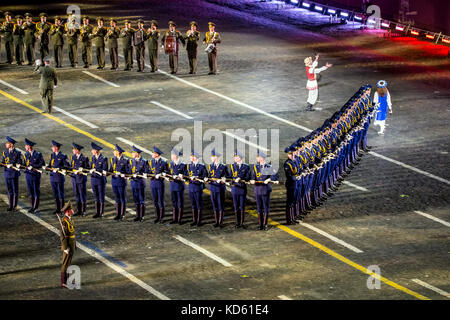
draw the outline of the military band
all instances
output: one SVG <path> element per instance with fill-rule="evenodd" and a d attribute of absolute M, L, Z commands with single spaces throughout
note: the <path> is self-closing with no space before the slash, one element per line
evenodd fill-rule
<path fill-rule="evenodd" d="M 101 70 L 104 69 L 105 65 L 105 38 L 107 31 L 103 24 L 104 24 L 104 22 L 103 18 L 98 18 L 97 21 L 97 26 L 93 28 L 92 33 L 88 35 L 92 41 L 92 45 L 95 47 L 95 51 L 97 60 L 98 67 L 96 68 Z"/>
<path fill-rule="evenodd" d="M 26 21 L 23 23 L 24 37 L 25 54 L 27 62 L 29 66 L 33 64 L 35 60 L 35 52 L 36 34 L 35 36 L 36 30 L 36 25 L 33 21 L 32 19 L 32 15 L 30 13 L 26 13 L 25 16 Z"/>
<path fill-rule="evenodd" d="M 147 30 L 146 39 L 147 37 L 147 45 L 149 57 L 150 64 L 151 68 L 151 72 L 155 72 L 158 71 L 158 53 L 159 49 L 158 40 L 160 36 L 160 32 L 158 29 L 158 23 L 155 19 L 150 22 L 151 23 L 151 27 Z"/>
<path fill-rule="evenodd" d="M 144 22 L 142 19 L 138 20 L 138 26 L 136 30 L 134 30 L 133 35 L 133 45 L 135 52 L 136 59 L 138 68 L 137 72 L 141 72 L 144 70 L 145 66 L 145 48 L 146 32 L 144 29 Z"/>
<path fill-rule="evenodd" d="M 16 64 L 21 66 L 24 62 L 24 36 L 25 34 L 23 24 L 23 18 L 20 14 L 15 17 L 16 19 L 16 24 L 14 24 L 13 33 L 13 39 L 15 56 Z"/>
<path fill-rule="evenodd" d="M 69 13 L 67 21 L 64 26 L 65 30 L 65 34 L 67 38 L 67 45 L 69 53 L 69 60 L 72 67 L 78 67 L 78 41 L 80 33 L 80 26 L 76 22 L 76 20 L 72 13 Z"/>
<path fill-rule="evenodd" d="M 169 21 L 169 30 L 165 32 L 165 33 L 161 40 L 162 46 L 166 51 L 169 58 L 169 66 L 172 74 L 176 74 L 178 71 L 178 58 L 180 41 L 185 46 L 185 39 L 182 35 L 176 28 L 176 23 L 172 21 Z"/>
<path fill-rule="evenodd" d="M 6 53 L 7 63 L 11 64 L 13 63 L 14 51 L 13 37 L 14 25 L 15 25 L 13 21 L 12 20 L 12 13 L 10 12 L 4 12 L 5 20 L 2 24 L 0 30 L 3 36 L 5 49 Z"/>
<path fill-rule="evenodd" d="M 120 31 L 119 38 L 121 39 L 121 43 L 123 50 L 123 55 L 125 66 L 124 71 L 130 71 L 133 65 L 133 36 L 134 30 L 131 26 L 131 21 L 129 20 L 125 20 L 124 26 Z"/>
<path fill-rule="evenodd" d="M 197 22 L 193 21 L 191 22 L 190 23 L 190 31 L 189 29 L 186 33 L 185 41 L 186 39 L 186 47 L 188 59 L 189 60 L 190 74 L 196 74 L 197 70 L 197 54 L 198 42 L 200 38 L 200 33 L 201 32 L 197 31 L 198 26 Z"/>
<path fill-rule="evenodd" d="M 218 48 L 218 44 L 221 43 L 221 37 L 219 33 L 215 31 L 215 23 L 211 22 L 208 23 L 209 28 L 209 32 L 206 32 L 203 41 L 203 43 L 207 45 L 206 51 L 207 49 L 209 68 L 210 70 L 209 75 L 215 75 L 217 72 L 217 64 Z"/>
<path fill-rule="evenodd" d="M 89 23 L 89 17 L 84 15 L 83 19 L 83 23 L 80 29 L 80 33 L 79 37 L 81 45 L 82 59 L 84 64 L 84 68 L 90 68 L 88 67 L 92 65 L 92 41 L 90 37 L 90 33 L 91 34 L 93 30 L 93 26 Z"/>
<path fill-rule="evenodd" d="M 110 59 L 111 65 L 111 70 L 115 70 L 117 69 L 119 65 L 118 46 L 118 39 L 120 34 L 120 30 L 117 26 L 117 22 L 115 19 L 111 19 L 110 22 L 110 27 L 108 27 L 106 35 L 106 47 L 108 48 L 109 52 Z"/>
<path fill-rule="evenodd" d="M 63 54 L 63 50 L 65 30 L 63 25 L 62 25 L 60 17 L 56 16 L 58 17 L 55 17 L 55 23 L 51 28 L 50 32 L 51 40 L 53 44 L 53 51 L 56 68 L 62 68 Z"/>

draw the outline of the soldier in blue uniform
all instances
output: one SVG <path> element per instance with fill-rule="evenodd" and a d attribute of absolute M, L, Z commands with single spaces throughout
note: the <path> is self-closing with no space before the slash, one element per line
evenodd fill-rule
<path fill-rule="evenodd" d="M 7 211 L 11 211 L 15 210 L 18 202 L 19 190 L 19 185 L 20 167 L 22 163 L 22 157 L 21 152 L 15 149 L 16 140 L 8 136 L 6 138 L 7 142 L 5 143 L 6 149 L 3 153 L 1 163 L 5 165 L 4 172 L 4 178 L 8 193 L 9 205 Z"/>
<path fill-rule="evenodd" d="M 28 212 L 33 214 L 38 209 L 40 200 L 40 195 L 41 169 L 45 164 L 42 154 L 38 151 L 34 149 L 35 143 L 25 138 L 25 147 L 26 151 L 24 155 L 24 165 L 27 167 L 25 171 L 25 175 L 27 184 L 27 188 L 29 193 L 31 206 Z"/>
<path fill-rule="evenodd" d="M 152 159 L 148 163 L 148 172 L 153 175 L 150 181 L 150 185 L 155 211 L 155 217 L 154 223 L 158 223 L 158 222 L 162 224 L 165 212 L 164 191 L 165 191 L 164 178 L 166 174 L 167 170 L 167 162 L 160 157 L 163 153 L 160 149 L 155 146 L 153 148 Z"/>
<path fill-rule="evenodd" d="M 298 185 L 299 171 L 298 164 L 295 159 L 295 147 L 291 146 L 285 149 L 285 153 L 288 155 L 288 159 L 284 163 L 283 167 L 285 172 L 286 180 L 285 184 L 286 190 L 286 223 L 289 225 L 293 224 L 297 224 L 299 222 L 295 219 L 296 213 L 296 205 L 298 197 Z"/>
<path fill-rule="evenodd" d="M 50 161 L 48 165 L 49 168 L 54 169 L 50 173 L 50 182 L 52 187 L 53 195 L 55 200 L 56 210 L 52 213 L 56 214 L 60 213 L 61 208 L 64 206 L 65 200 L 65 192 L 64 188 L 65 178 L 65 173 L 70 167 L 67 156 L 59 151 L 62 145 L 56 141 L 52 140 L 52 152 L 50 156 Z"/>
<path fill-rule="evenodd" d="M 210 187 L 211 199 L 214 215 L 215 222 L 214 227 L 223 227 L 224 206 L 225 198 L 225 192 L 226 190 L 225 185 L 226 177 L 229 176 L 228 171 L 226 165 L 220 162 L 220 158 L 221 154 L 212 149 L 211 154 L 211 163 L 208 167 L 208 176 L 204 179 L 206 183 L 211 178 Z"/>
<path fill-rule="evenodd" d="M 202 210 L 203 205 L 202 198 L 203 190 L 205 187 L 204 183 L 202 182 L 205 177 L 207 177 L 208 173 L 204 164 L 199 163 L 200 155 L 192 150 L 190 158 L 191 162 L 186 166 L 186 172 L 190 179 L 189 184 L 189 195 L 191 203 L 193 217 L 193 221 L 190 226 L 198 225 L 196 226 L 201 226 Z"/>
<path fill-rule="evenodd" d="M 235 150 L 234 157 L 234 163 L 230 165 L 228 173 L 230 178 L 233 179 L 231 190 L 236 221 L 235 227 L 238 228 L 242 227 L 242 228 L 246 229 L 246 226 L 244 225 L 245 211 L 247 192 L 247 186 L 246 182 L 250 181 L 250 168 L 248 164 L 243 163 L 243 155 L 237 150 Z"/>
<path fill-rule="evenodd" d="M 267 155 L 262 152 L 263 151 L 258 150 L 258 154 L 256 159 L 257 163 L 251 170 L 251 184 L 255 184 L 254 191 L 257 205 L 257 209 L 259 221 L 259 230 L 267 230 L 267 224 L 268 218 L 270 211 L 270 194 L 272 189 L 269 183 L 272 181 L 278 181 L 279 177 L 277 173 L 273 170 L 272 166 L 265 161 Z"/>
<path fill-rule="evenodd" d="M 142 150 L 134 146 L 132 154 L 133 158 L 130 161 L 131 174 L 133 175 L 131 182 L 131 186 L 133 195 L 133 199 L 135 204 L 136 210 L 136 216 L 134 221 L 143 221 L 145 213 L 145 197 L 146 179 L 146 175 L 148 170 L 147 165 L 147 160 L 141 157 Z"/>
<path fill-rule="evenodd" d="M 91 145 L 91 151 L 92 155 L 91 162 L 91 167 L 90 171 L 91 175 L 91 185 L 94 197 L 94 201 L 96 213 L 92 218 L 99 218 L 103 217 L 104 211 L 105 196 L 105 192 L 107 180 L 106 176 L 108 169 L 108 159 L 100 152 L 103 148 L 92 142 Z"/>
<path fill-rule="evenodd" d="M 124 150 L 116 144 L 114 151 L 114 157 L 112 157 L 110 161 L 109 172 L 113 172 L 112 181 L 112 186 L 115 197 L 115 202 L 116 216 L 113 220 L 123 220 L 126 210 L 127 199 L 126 198 L 126 193 L 127 181 L 125 175 L 131 172 L 129 164 L 129 159 L 124 156 L 123 155 Z"/>
<path fill-rule="evenodd" d="M 171 160 L 168 164 L 168 172 L 174 179 L 170 181 L 171 198 L 173 207 L 173 214 L 171 224 L 177 223 L 182 224 L 182 219 L 184 203 L 184 196 L 185 184 L 183 179 L 186 174 L 186 164 L 182 162 L 180 158 L 183 154 L 182 152 L 177 150 L 178 149 L 173 148 L 171 152 Z"/>
<path fill-rule="evenodd" d="M 73 149 L 73 154 L 71 158 L 71 165 L 73 172 L 72 179 L 72 184 L 75 200 L 76 198 L 76 206 L 77 210 L 74 216 L 86 216 L 87 191 L 86 187 L 87 181 L 87 173 L 83 171 L 90 168 L 89 163 L 89 158 L 84 156 L 81 151 L 84 147 L 75 143 L 72 143 Z"/>

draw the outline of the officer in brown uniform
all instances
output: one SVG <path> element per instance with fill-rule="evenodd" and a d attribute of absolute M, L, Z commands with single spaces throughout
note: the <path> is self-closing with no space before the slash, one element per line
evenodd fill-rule
<path fill-rule="evenodd" d="M 219 34 L 220 33 L 215 32 L 215 25 L 213 22 L 209 22 L 209 32 L 206 32 L 205 37 L 202 42 L 207 45 L 213 44 L 213 47 L 212 51 L 207 53 L 208 55 L 208 59 L 210 72 L 207 74 L 211 75 L 215 75 L 217 72 L 217 44 L 221 42 L 221 38 Z"/>
<path fill-rule="evenodd" d="M 176 37 L 176 50 L 172 53 L 168 54 L 169 56 L 169 65 L 171 70 L 171 74 L 176 74 L 178 70 L 178 59 L 179 43 L 181 42 L 184 47 L 185 43 L 185 39 L 180 32 L 176 30 L 176 26 L 175 22 L 171 21 L 169 21 L 169 29 L 164 35 L 161 41 L 163 49 L 165 46 L 165 42 L 167 37 L 171 36 Z"/>
<path fill-rule="evenodd" d="M 26 20 L 23 25 L 24 33 L 24 38 L 25 52 L 28 64 L 28 65 L 32 65 L 35 59 L 35 45 L 36 39 L 35 35 L 36 31 L 36 25 L 32 20 L 32 16 L 29 12 L 25 14 Z"/>
<path fill-rule="evenodd" d="M 138 68 L 137 72 L 143 72 L 143 71 L 145 67 L 145 46 L 146 32 L 144 28 L 144 22 L 141 18 L 138 21 L 138 28 L 134 31 L 133 36 L 133 45 L 135 49 L 136 58 L 137 62 Z"/>
<path fill-rule="evenodd" d="M 2 25 L 0 30 L 2 33 L 4 38 L 5 44 L 6 55 L 7 59 L 7 63 L 12 64 L 13 62 L 14 50 L 13 41 L 13 37 L 14 23 L 12 20 L 12 13 L 10 12 L 5 12 L 5 20 Z"/>
<path fill-rule="evenodd" d="M 191 21 L 193 22 L 190 22 L 190 28 L 191 29 L 186 32 L 186 38 L 185 38 L 187 42 L 186 48 L 188 56 L 190 69 L 190 74 L 195 74 L 197 70 L 197 53 L 198 43 L 200 36 L 200 32 L 197 31 L 198 25 L 195 21 Z"/>
<path fill-rule="evenodd" d="M 158 24 L 156 20 L 151 20 L 151 26 L 147 31 L 147 45 L 148 49 L 151 68 L 151 72 L 159 71 L 158 70 L 158 51 L 159 47 L 158 44 L 158 40 L 160 36 L 160 31 L 156 28 L 158 28 Z"/>
<path fill-rule="evenodd" d="M 104 39 L 106 35 L 107 31 L 105 27 L 103 25 L 104 21 L 103 18 L 98 18 L 97 21 L 97 26 L 93 28 L 93 30 L 91 34 L 90 35 L 91 40 L 92 38 L 92 43 L 95 48 L 98 66 L 97 69 L 103 70 L 102 69 L 104 68 L 105 64 L 105 43 Z"/>
<path fill-rule="evenodd" d="M 69 13 L 67 22 L 65 25 L 65 30 L 67 38 L 69 55 L 69 59 L 71 64 L 71 67 L 77 67 L 78 65 L 78 39 L 80 31 L 79 28 L 79 24 L 76 23 L 76 20 L 72 13 Z"/>
<path fill-rule="evenodd" d="M 51 25 L 47 20 L 47 14 L 45 13 L 41 13 L 40 16 L 40 20 L 41 21 L 36 24 L 36 37 L 39 41 L 40 60 L 41 59 L 42 60 L 49 55 L 49 33 L 51 29 Z"/>
<path fill-rule="evenodd" d="M 74 226 L 72 219 L 71 219 L 74 213 L 70 201 L 68 201 L 61 210 L 64 214 L 63 220 L 60 220 L 61 229 L 60 236 L 62 255 L 61 278 L 61 287 L 67 288 L 67 282 L 68 276 L 67 269 L 71 264 L 74 253 L 76 249 L 76 244 Z"/>
<path fill-rule="evenodd" d="M 57 15 L 55 18 L 55 24 L 51 27 L 50 34 L 52 39 L 55 63 L 56 63 L 56 68 L 62 68 L 63 54 L 64 36 L 65 32 L 64 27 L 61 22 L 61 20 Z"/>
<path fill-rule="evenodd" d="M 131 22 L 129 20 L 125 20 L 125 22 L 124 26 L 121 30 L 119 36 L 121 38 L 121 42 L 123 50 L 123 54 L 125 62 L 125 66 L 124 71 L 126 71 L 131 70 L 133 63 L 133 50 L 132 43 L 134 30 L 131 26 Z"/>
<path fill-rule="evenodd" d="M 92 65 L 92 42 L 90 36 L 93 30 L 93 26 L 89 23 L 89 17 L 84 15 L 83 19 L 83 23 L 81 27 L 80 28 L 80 37 L 81 45 L 82 59 L 84 64 L 84 68 L 89 68 L 90 65 Z"/>
<path fill-rule="evenodd" d="M 17 65 L 21 65 L 24 61 L 24 55 L 23 57 L 24 49 L 24 42 L 23 38 L 24 38 L 23 18 L 21 15 L 17 15 L 15 18 L 16 20 L 16 24 L 14 24 L 13 33 L 13 40 L 15 55 Z"/>
<path fill-rule="evenodd" d="M 41 91 L 41 99 L 45 112 L 51 113 L 52 109 L 53 97 L 53 91 L 57 84 L 57 79 L 55 69 L 50 66 L 50 57 L 45 57 L 44 60 L 44 66 L 41 65 L 41 61 L 37 60 L 36 63 L 36 67 L 34 72 L 41 74 L 40 84 L 39 87 Z"/>
<path fill-rule="evenodd" d="M 106 37 L 106 45 L 109 51 L 111 64 L 111 70 L 116 70 L 118 67 L 119 62 L 118 51 L 118 39 L 120 34 L 120 30 L 117 26 L 117 22 L 115 19 L 111 19 L 110 22 L 110 27 L 108 27 Z"/>

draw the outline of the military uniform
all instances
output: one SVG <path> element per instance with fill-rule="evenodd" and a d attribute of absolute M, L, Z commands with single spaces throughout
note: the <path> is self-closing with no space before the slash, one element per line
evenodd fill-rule
<path fill-rule="evenodd" d="M 218 43 L 221 43 L 221 38 L 219 33 L 214 31 L 212 33 L 209 31 L 205 33 L 205 36 L 203 40 L 207 45 L 212 44 L 214 45 L 214 49 L 209 53 L 206 55 L 208 55 L 208 59 L 209 67 L 210 71 L 209 74 L 216 74 L 217 72 L 217 57 L 218 53 L 217 46 Z M 215 26 L 215 24 L 210 22 L 209 25 L 211 26 Z"/>
<path fill-rule="evenodd" d="M 170 183 L 171 198 L 173 207 L 172 223 L 178 222 L 180 225 L 182 222 L 183 211 L 184 205 L 184 196 L 185 184 L 182 180 L 186 173 L 186 164 L 179 159 L 176 161 L 170 161 L 168 164 L 168 170 L 169 174 L 177 178 L 174 178 L 178 180 L 171 180 Z M 174 154 L 178 157 L 182 156 L 182 152 L 175 149 L 173 149 L 172 152 Z"/>
<path fill-rule="evenodd" d="M 255 181 L 254 193 L 256 200 L 258 216 L 259 220 L 259 230 L 267 229 L 268 218 L 270 211 L 270 194 L 272 190 L 270 185 L 270 181 L 277 181 L 279 177 L 277 173 L 273 169 L 271 165 L 266 163 L 263 165 L 259 164 L 255 164 L 251 170 L 251 179 Z M 262 152 L 258 150 L 258 156 L 266 159 L 266 155 Z M 255 183 L 259 181 L 261 183 Z"/>
<path fill-rule="evenodd" d="M 233 179 L 231 190 L 236 221 L 236 227 L 244 227 L 245 229 L 244 223 L 246 202 L 247 192 L 247 186 L 245 182 L 248 182 L 250 179 L 250 165 L 243 163 L 238 163 L 234 162 L 236 163 L 230 164 L 230 169 L 228 172 L 231 179 Z M 237 151 L 235 153 L 235 157 L 237 156 L 242 159 L 244 156 Z"/>
<path fill-rule="evenodd" d="M 116 216 L 113 220 L 123 220 L 126 210 L 127 199 L 126 198 L 126 193 L 127 181 L 124 175 L 131 172 L 129 164 L 129 159 L 123 156 L 122 154 L 124 151 L 120 146 L 116 145 L 114 149 L 121 154 L 119 158 L 115 156 L 110 159 L 110 164 L 109 171 L 113 173 L 112 180 L 112 186 L 115 197 Z"/>
<path fill-rule="evenodd" d="M 136 71 L 141 72 L 144 70 L 145 66 L 145 45 L 146 33 L 142 26 L 138 28 L 138 29 L 134 30 L 133 37 L 133 44 L 135 52 L 138 69 L 139 70 Z M 142 23 L 143 25 L 143 20 L 139 20 L 138 23 Z"/>
<path fill-rule="evenodd" d="M 299 177 L 299 170 L 298 165 L 295 160 L 289 158 L 285 161 L 283 166 L 286 178 L 285 186 L 286 188 L 286 224 L 292 224 L 296 223 L 295 216 L 295 208 L 296 202 L 298 195 L 298 190 L 297 177 Z M 286 148 L 285 152 L 289 154 L 293 154 L 296 150 L 293 148 Z"/>
<path fill-rule="evenodd" d="M 132 44 L 134 29 L 126 27 L 125 27 L 121 29 L 119 37 L 121 38 L 121 43 L 123 50 L 123 54 L 125 62 L 125 66 L 124 71 L 126 71 L 131 70 L 131 69 L 133 65 L 133 48 Z M 125 22 L 128 23 L 128 20 Z"/>
<path fill-rule="evenodd" d="M 3 34 L 3 37 L 5 46 L 7 61 L 7 63 L 13 63 L 14 50 L 13 37 L 14 26 L 15 26 L 14 22 L 6 20 L 6 16 L 11 16 L 11 12 L 6 12 L 5 15 L 5 21 L 2 26 L 0 30 Z"/>
<path fill-rule="evenodd" d="M 106 39 L 106 45 L 109 51 L 111 64 L 111 69 L 114 70 L 118 68 L 119 61 L 118 52 L 118 40 L 120 33 L 120 29 L 117 27 L 113 27 L 111 26 L 107 28 Z M 111 20 L 114 21 L 115 23 L 115 20 Z"/>
<path fill-rule="evenodd" d="M 6 211 L 11 211 L 15 210 L 18 202 L 19 190 L 19 177 L 21 174 L 19 168 L 22 163 L 22 156 L 20 151 L 18 151 L 13 145 L 12 149 L 8 149 L 3 152 L 1 162 L 4 166 L 4 175 L 5 183 L 7 188 L 9 203 L 9 207 Z M 8 142 L 15 145 L 16 141 L 8 136 L 6 138 Z"/>
<path fill-rule="evenodd" d="M 40 193 L 41 173 L 37 170 L 40 170 L 45 164 L 42 153 L 38 151 L 33 149 L 31 152 L 27 151 L 25 152 L 23 162 L 24 160 L 24 165 L 27 169 L 25 170 L 25 174 L 28 192 L 29 193 L 31 206 L 28 212 L 33 213 L 38 209 L 40 200 Z M 34 147 L 35 143 L 25 138 L 25 144 Z"/>
<path fill-rule="evenodd" d="M 65 30 L 67 38 L 68 48 L 69 54 L 69 58 L 71 65 L 71 67 L 76 67 L 78 64 L 78 40 L 80 32 L 79 27 L 80 26 L 73 24 L 75 23 L 68 21 L 70 22 L 65 24 Z"/>
<path fill-rule="evenodd" d="M 27 59 L 28 65 L 32 65 L 35 59 L 35 49 L 36 35 L 35 37 L 36 29 L 36 24 L 31 21 L 30 22 L 26 21 L 23 25 L 24 29 L 24 36 L 25 54 Z M 31 17 L 30 13 L 25 15 L 27 17 Z"/>
<path fill-rule="evenodd" d="M 53 104 L 53 92 L 54 88 L 57 84 L 57 78 L 55 70 L 53 67 L 46 65 L 40 65 L 35 69 L 35 73 L 41 74 L 40 85 L 39 85 L 41 97 L 41 101 L 45 112 L 51 113 Z"/>
<path fill-rule="evenodd" d="M 164 213 L 165 215 L 164 191 L 165 193 L 164 177 L 167 172 L 167 162 L 159 157 L 158 159 L 152 158 L 148 163 L 148 173 L 155 175 L 150 181 L 150 187 L 155 210 L 155 214 L 156 218 L 154 221 L 156 223 L 163 223 Z M 164 154 L 161 150 L 154 146 L 153 152 L 159 155 Z"/>
<path fill-rule="evenodd" d="M 103 27 L 95 26 L 97 27 L 94 27 L 92 32 L 90 35 L 91 40 L 92 38 L 92 43 L 95 48 L 98 66 L 97 69 L 103 69 L 105 65 L 105 43 L 104 39 L 106 35 L 107 31 L 105 27 L 101 26 Z M 103 21 L 103 19 L 99 19 L 99 21 Z"/>
<path fill-rule="evenodd" d="M 148 171 L 148 161 L 139 156 L 139 158 L 134 158 L 130 160 L 131 173 L 133 177 L 131 181 L 131 186 L 133 195 L 133 199 L 135 204 L 136 210 L 136 217 L 133 221 L 143 221 L 145 213 L 145 204 L 146 174 Z M 133 147 L 133 151 L 139 154 L 143 152 L 134 146 Z"/>
<path fill-rule="evenodd" d="M 16 16 L 17 22 L 17 24 L 14 24 L 13 33 L 13 38 L 15 57 L 17 65 L 21 65 L 24 61 L 24 34 L 25 34 L 23 25 L 22 24 L 22 16 L 18 15 L 20 16 Z"/>
<path fill-rule="evenodd" d="M 56 65 L 56 68 L 62 68 L 63 54 L 64 36 L 65 32 L 64 27 L 62 24 L 56 25 L 57 24 L 53 25 L 50 31 L 50 34 L 53 45 L 53 49 L 54 57 Z M 57 18 L 55 18 L 55 20 L 60 20 Z"/>
<path fill-rule="evenodd" d="M 94 201 L 96 213 L 92 218 L 99 218 L 103 217 L 104 211 L 105 196 L 106 192 L 106 187 L 107 179 L 105 175 L 108 170 L 108 159 L 104 155 L 101 154 L 97 155 L 93 155 L 91 159 L 91 167 L 90 171 L 91 175 L 91 185 L 94 197 Z M 92 149 L 99 151 L 103 148 L 99 146 L 92 142 L 91 145 Z"/>
<path fill-rule="evenodd" d="M 190 70 L 189 74 L 195 74 L 197 71 L 197 53 L 198 43 L 200 36 L 200 32 L 191 30 L 186 31 L 186 48 L 189 62 Z M 194 21 L 193 20 L 190 24 L 191 26 L 194 25 L 198 28 L 198 24 Z"/>
<path fill-rule="evenodd" d="M 191 162 L 186 165 L 186 174 L 190 177 L 189 186 L 189 195 L 191 203 L 193 217 L 193 221 L 190 226 L 196 225 L 200 227 L 201 223 L 203 203 L 202 197 L 205 186 L 203 182 L 198 181 L 194 178 L 203 179 L 209 175 L 204 164 Z M 193 152 L 192 153 L 197 159 L 201 157 L 197 153 Z"/>
<path fill-rule="evenodd" d="M 58 153 L 51 152 L 48 168 L 55 170 L 55 171 L 50 172 L 50 181 L 55 202 L 56 209 L 53 213 L 59 213 L 65 202 L 65 189 L 64 191 L 65 176 L 56 169 L 67 170 L 70 166 L 67 156 L 60 151 L 56 152 Z M 52 140 L 52 145 L 60 148 L 62 145 L 56 141 Z"/>
<path fill-rule="evenodd" d="M 165 45 L 165 41 L 167 37 L 175 37 L 176 39 L 176 48 L 175 52 L 168 54 L 169 56 L 169 64 L 171 71 L 172 75 L 173 74 L 177 73 L 178 69 L 178 54 L 180 41 L 184 46 L 185 44 L 185 40 L 181 33 L 178 31 L 172 31 L 168 30 L 170 31 L 166 31 L 161 41 L 162 44 Z M 169 26 L 172 25 L 176 27 L 175 23 L 171 21 L 170 23 L 169 21 Z"/>
<path fill-rule="evenodd" d="M 160 31 L 158 30 L 153 30 L 149 29 L 146 35 L 147 41 L 147 46 L 148 50 L 151 69 L 151 73 L 152 72 L 158 71 L 158 51 L 159 49 L 158 40 L 160 36 Z M 158 26 L 157 22 L 153 19 L 151 22 L 152 25 Z"/>
<path fill-rule="evenodd" d="M 82 59 L 84 64 L 84 68 L 88 68 L 92 63 L 92 41 L 90 35 L 93 31 L 93 26 L 90 24 L 85 22 L 88 22 L 88 17 L 86 16 L 82 18 L 84 20 L 83 24 L 80 29 L 80 39 L 81 45 Z"/>
<path fill-rule="evenodd" d="M 84 168 L 86 170 L 90 168 L 89 162 L 89 158 L 84 156 L 81 151 L 84 147 L 73 142 L 73 148 L 78 150 L 81 152 L 78 154 L 73 154 L 71 158 L 71 167 L 74 173 L 72 176 L 72 184 L 74 196 L 76 200 L 76 205 L 77 209 L 74 215 L 77 216 L 86 216 L 87 191 L 86 185 L 87 183 L 87 178 L 86 173 L 84 174 L 82 173 Z"/>
<path fill-rule="evenodd" d="M 228 169 L 225 164 L 219 163 L 213 163 L 208 166 L 208 179 L 215 179 L 210 182 L 211 201 L 213 209 L 215 221 L 214 227 L 223 227 L 224 207 L 225 197 L 225 193 L 226 189 L 224 184 L 225 178 L 229 176 Z M 220 157 L 220 154 L 213 149 L 211 155 L 216 157 Z M 222 181 L 217 181 L 216 179 L 220 179 Z"/>
<path fill-rule="evenodd" d="M 61 286 L 66 287 L 68 277 L 67 268 L 71 265 L 74 253 L 76 249 L 76 242 L 75 237 L 74 224 L 72 220 L 69 215 L 65 214 L 61 222 L 61 227 L 60 238 L 62 254 L 61 279 Z M 63 213 L 71 209 L 70 200 L 62 209 Z"/>
<path fill-rule="evenodd" d="M 42 21 L 41 21 L 36 24 L 36 32 L 35 36 L 39 41 L 39 48 L 40 56 L 41 60 L 42 60 L 49 55 L 49 33 L 51 29 L 51 24 L 47 21 L 43 23 Z M 41 12 L 40 17 L 47 17 L 47 14 Z"/>

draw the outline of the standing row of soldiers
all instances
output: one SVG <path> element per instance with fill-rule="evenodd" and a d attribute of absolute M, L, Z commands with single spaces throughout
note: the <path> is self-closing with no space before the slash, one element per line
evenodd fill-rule
<path fill-rule="evenodd" d="M 179 44 L 186 46 L 190 69 L 190 74 L 195 74 L 197 70 L 197 52 L 200 35 L 197 22 L 191 21 L 190 28 L 184 36 L 176 28 L 175 22 L 169 21 L 169 31 L 161 32 L 158 28 L 158 22 L 154 20 L 150 21 L 151 26 L 147 29 L 143 28 L 145 23 L 141 18 L 137 22 L 137 28 L 132 28 L 130 20 L 125 20 L 123 28 L 118 28 L 116 19 L 110 19 L 110 27 L 104 27 L 104 18 L 97 18 L 97 26 L 90 25 L 88 16 L 83 16 L 81 25 L 77 24 L 74 16 L 70 12 L 64 25 L 60 17 L 56 16 L 53 24 L 47 21 L 47 13 L 40 13 L 40 22 L 34 23 L 31 13 L 25 13 L 25 19 L 20 15 L 15 16 L 15 23 L 10 12 L 5 12 L 5 20 L 0 27 L 0 33 L 4 36 L 7 63 L 13 63 L 14 52 L 17 65 L 22 65 L 24 61 L 24 47 L 27 64 L 32 65 L 35 59 L 35 43 L 39 42 L 39 51 L 41 60 L 48 56 L 50 39 L 53 44 L 53 54 L 57 68 L 61 68 L 63 59 L 63 48 L 66 36 L 71 67 L 78 67 L 78 43 L 80 43 L 84 68 L 88 68 L 92 63 L 92 48 L 94 47 L 98 65 L 97 69 L 105 69 L 105 48 L 108 48 L 112 71 L 119 68 L 118 40 L 121 41 L 125 63 L 125 71 L 133 69 L 133 47 L 137 62 L 138 72 L 143 72 L 145 65 L 145 41 L 147 45 L 151 72 L 158 71 L 159 38 L 163 48 L 167 37 L 172 36 L 176 39 L 175 50 L 168 54 L 171 73 L 176 74 L 178 69 Z M 221 37 L 215 30 L 214 22 L 209 22 L 209 31 L 205 33 L 203 44 L 212 46 L 208 52 L 210 74 L 217 74 L 217 44 L 221 42 Z"/>
<path fill-rule="evenodd" d="M 337 190 L 344 178 L 359 161 L 362 155 L 361 150 L 367 151 L 371 148 L 367 146 L 367 134 L 371 120 L 375 111 L 370 97 L 371 85 L 365 85 L 337 112 L 330 118 L 326 120 L 322 126 L 305 137 L 301 138 L 285 149 L 288 157 L 284 164 L 286 179 L 285 185 L 287 194 L 286 205 L 286 220 L 289 225 L 298 223 L 297 219 L 301 217 L 320 205 Z"/>
<path fill-rule="evenodd" d="M 50 172 L 50 181 L 55 202 L 55 213 L 59 213 L 65 202 L 65 193 L 64 184 L 66 175 L 71 176 L 73 191 L 76 202 L 76 215 L 85 216 L 87 199 L 87 176 L 90 175 L 96 214 L 92 217 L 99 218 L 104 215 L 105 191 L 108 176 L 112 176 L 111 183 L 115 198 L 116 220 L 124 220 L 127 204 L 126 189 L 130 179 L 136 213 L 135 221 L 143 221 L 146 207 L 146 180 L 150 179 L 150 186 L 155 212 L 155 223 L 163 223 L 165 212 L 165 181 L 170 181 L 170 189 L 172 204 L 172 223 L 182 224 L 185 184 L 188 183 L 189 196 L 191 203 L 193 221 L 191 225 L 202 226 L 202 197 L 205 185 L 209 183 L 215 222 L 214 227 L 223 227 L 226 184 L 230 186 L 232 195 L 237 228 L 246 228 L 244 222 L 248 184 L 254 185 L 260 230 L 266 229 L 270 210 L 271 183 L 278 183 L 279 176 L 265 160 L 267 156 L 259 150 L 256 160 L 257 164 L 250 166 L 242 162 L 243 156 L 236 150 L 233 164 L 226 165 L 220 161 L 221 155 L 213 149 L 211 153 L 211 164 L 206 165 L 199 162 L 200 155 L 193 150 L 190 155 L 190 162 L 186 164 L 181 161 L 182 152 L 175 149 L 171 150 L 171 162 L 161 158 L 162 152 L 158 147 L 153 148 L 152 159 L 148 161 L 141 157 L 141 150 L 133 145 L 132 160 L 123 155 L 124 151 L 120 146 L 115 145 L 114 156 L 108 160 L 101 152 L 103 148 L 91 142 L 91 151 L 92 155 L 90 159 L 81 153 L 83 146 L 73 143 L 73 154 L 70 158 L 61 152 L 61 144 L 52 140 L 52 152 L 47 166 L 41 153 L 34 149 L 35 142 L 25 139 L 25 155 L 15 148 L 16 140 L 7 136 L 6 149 L 3 153 L 0 165 L 5 167 L 4 175 L 9 197 L 9 212 L 16 209 L 19 192 L 18 185 L 21 170 L 25 171 L 27 185 L 31 203 L 29 213 L 35 213 L 39 206 L 41 175 L 44 171 Z"/>

